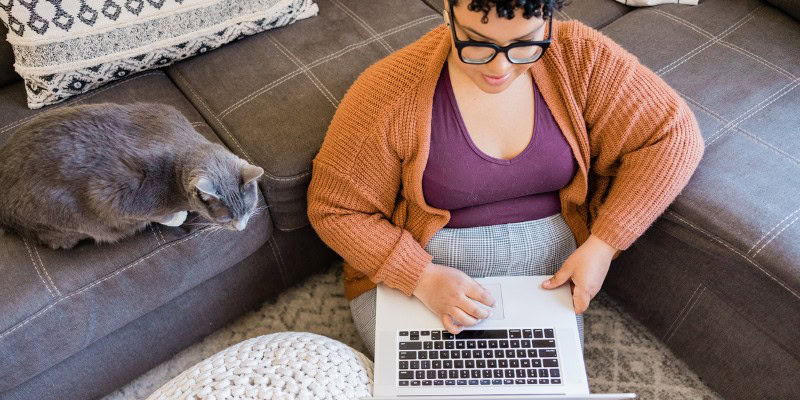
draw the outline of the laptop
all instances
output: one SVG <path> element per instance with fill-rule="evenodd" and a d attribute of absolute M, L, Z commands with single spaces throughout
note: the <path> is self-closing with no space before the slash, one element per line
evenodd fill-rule
<path fill-rule="evenodd" d="M 590 394 L 569 284 L 550 290 L 542 289 L 540 284 L 551 276 L 514 276 L 475 279 L 493 294 L 495 306 L 490 317 L 454 336 L 445 330 L 439 318 L 418 299 L 382 285 L 378 285 L 377 302 L 373 399 L 417 398 L 426 400 L 463 398 L 476 399 L 531 399 L 535 400 L 598 399 L 626 399 L 637 398 L 633 393 L 607 394 Z"/>

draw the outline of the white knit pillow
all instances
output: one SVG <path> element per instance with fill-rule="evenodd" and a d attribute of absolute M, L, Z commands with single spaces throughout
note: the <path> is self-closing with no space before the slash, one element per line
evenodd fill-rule
<path fill-rule="evenodd" d="M 58 102 L 137 72 L 165 66 L 194 55 L 201 54 L 235 40 L 269 29 L 290 24 L 297 20 L 316 15 L 319 7 L 311 0 L 0 0 L 0 19 L 9 27 L 8 40 L 14 48 L 16 71 L 25 79 L 29 108 L 37 108 Z"/>
<path fill-rule="evenodd" d="M 326 337 L 309 333 L 288 332 L 271 334 L 248 340 L 228 348 L 186 370 L 152 394 L 147 400 L 252 399 L 322 399 L 350 400 L 371 396 L 373 381 L 373 364 L 366 356 L 344 344 Z"/>

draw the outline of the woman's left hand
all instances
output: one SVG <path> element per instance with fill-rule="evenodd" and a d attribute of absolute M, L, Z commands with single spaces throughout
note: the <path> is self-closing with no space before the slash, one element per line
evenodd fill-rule
<path fill-rule="evenodd" d="M 580 314 L 587 310 L 590 302 L 600 290 L 609 269 L 611 261 L 617 250 L 592 234 L 588 240 L 579 247 L 570 255 L 556 274 L 550 279 L 542 283 L 542 287 L 546 289 L 553 289 L 559 287 L 568 281 L 571 281 L 573 300 L 576 313 Z"/>

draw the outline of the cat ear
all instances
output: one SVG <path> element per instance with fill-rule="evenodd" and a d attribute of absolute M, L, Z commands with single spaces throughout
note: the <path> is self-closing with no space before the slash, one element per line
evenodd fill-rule
<path fill-rule="evenodd" d="M 259 178 L 263 175 L 264 171 L 262 168 L 248 164 L 245 164 L 241 169 L 241 176 L 245 186 Z"/>
<path fill-rule="evenodd" d="M 219 196 L 212 182 L 208 178 L 204 177 L 199 177 L 195 182 L 195 187 L 200 190 L 204 200 L 208 200 L 212 198 L 219 199 Z"/>

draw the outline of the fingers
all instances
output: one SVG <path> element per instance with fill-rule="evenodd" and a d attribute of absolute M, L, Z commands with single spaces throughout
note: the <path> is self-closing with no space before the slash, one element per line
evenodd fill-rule
<path fill-rule="evenodd" d="M 490 291 L 486 289 L 474 280 L 465 293 L 468 297 L 490 307 L 494 306 L 495 300 L 492 295 Z"/>
<path fill-rule="evenodd" d="M 580 286 L 576 285 L 573 290 L 573 302 L 576 314 L 581 314 L 587 310 L 592 298 L 591 294 L 585 290 Z"/>
<path fill-rule="evenodd" d="M 453 319 L 449 314 L 442 314 L 441 316 L 441 320 L 446 330 L 454 335 L 460 333 L 463 329 L 463 327 L 460 327 L 454 324 Z"/>
<path fill-rule="evenodd" d="M 459 308 L 472 317 L 478 320 L 487 319 L 491 314 L 491 310 L 487 308 L 481 304 L 468 297 L 464 297 L 462 301 L 459 305 Z"/>
<path fill-rule="evenodd" d="M 471 326 L 477 324 L 479 320 L 469 315 L 460 308 L 455 307 L 448 313 L 452 316 L 456 323 L 462 327 L 467 326 Z"/>
<path fill-rule="evenodd" d="M 559 287 L 569 280 L 572 275 L 573 270 L 563 267 L 550 279 L 542 283 L 542 287 L 546 289 L 553 289 Z"/>

